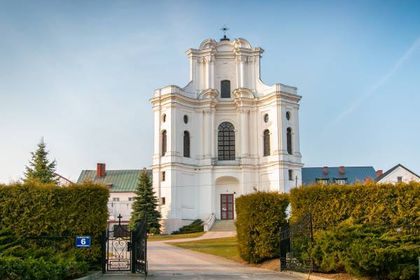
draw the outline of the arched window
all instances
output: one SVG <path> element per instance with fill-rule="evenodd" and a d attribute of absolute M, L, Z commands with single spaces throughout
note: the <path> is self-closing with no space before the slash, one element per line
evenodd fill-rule
<path fill-rule="evenodd" d="M 230 123 L 228 122 L 224 122 L 219 125 L 218 130 L 218 160 L 235 160 L 235 137 L 234 126 Z"/>
<path fill-rule="evenodd" d="M 263 155 L 265 156 L 269 156 L 270 154 L 270 133 L 268 129 L 266 129 L 265 131 L 264 129 L 263 140 Z"/>
<path fill-rule="evenodd" d="M 287 129 L 287 150 L 288 154 L 292 154 L 292 130 L 289 126 Z"/>
<path fill-rule="evenodd" d="M 165 129 L 163 132 L 162 130 L 162 137 L 161 141 L 162 147 L 162 155 L 163 157 L 166 153 L 167 149 L 167 133 Z"/>
<path fill-rule="evenodd" d="M 183 156 L 189 158 L 190 156 L 190 135 L 188 131 L 184 131 L 183 142 Z"/>
<path fill-rule="evenodd" d="M 221 98 L 229 98 L 231 97 L 230 82 L 229 80 L 222 80 L 221 83 Z"/>

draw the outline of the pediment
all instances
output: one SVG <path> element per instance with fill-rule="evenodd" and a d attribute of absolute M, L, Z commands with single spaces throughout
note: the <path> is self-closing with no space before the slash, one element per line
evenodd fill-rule
<path fill-rule="evenodd" d="M 204 90 L 199 94 L 198 99 L 203 100 L 213 100 L 217 98 L 219 94 L 217 90 L 215 89 L 208 89 Z"/>

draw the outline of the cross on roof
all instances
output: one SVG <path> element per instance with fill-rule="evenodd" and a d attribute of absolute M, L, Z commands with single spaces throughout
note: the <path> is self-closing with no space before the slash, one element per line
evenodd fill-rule
<path fill-rule="evenodd" d="M 221 41 L 225 40 L 229 40 L 229 38 L 227 38 L 226 33 L 229 29 L 226 25 L 222 25 L 224 26 L 219 30 L 223 31 L 223 35 L 224 34 L 222 39 L 221 40 Z"/>

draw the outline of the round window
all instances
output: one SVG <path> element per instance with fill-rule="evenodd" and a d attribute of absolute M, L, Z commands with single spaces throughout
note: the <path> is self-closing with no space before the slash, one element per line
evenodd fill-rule
<path fill-rule="evenodd" d="M 183 119 L 185 124 L 189 123 L 188 122 L 188 116 L 186 115 L 184 115 Z"/>
<path fill-rule="evenodd" d="M 164 123 L 166 120 L 166 114 L 163 114 L 162 119 Z"/>
<path fill-rule="evenodd" d="M 290 113 L 288 110 L 286 113 L 286 119 L 289 120 L 290 120 Z"/>
<path fill-rule="evenodd" d="M 269 119 L 269 115 L 267 114 L 265 114 L 264 117 L 264 122 L 267 123 Z"/>

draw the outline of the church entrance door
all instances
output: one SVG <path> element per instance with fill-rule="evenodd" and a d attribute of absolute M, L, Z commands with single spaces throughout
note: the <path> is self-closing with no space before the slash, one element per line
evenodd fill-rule
<path fill-rule="evenodd" d="M 234 218 L 234 195 L 232 194 L 221 194 L 220 200 L 221 202 L 221 219 L 224 220 L 233 220 Z"/>

